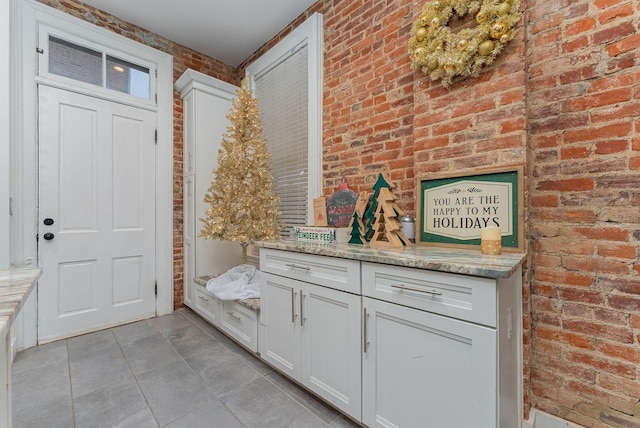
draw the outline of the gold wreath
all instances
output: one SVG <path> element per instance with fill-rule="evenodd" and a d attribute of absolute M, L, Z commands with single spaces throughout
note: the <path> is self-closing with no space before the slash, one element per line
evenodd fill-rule
<path fill-rule="evenodd" d="M 463 77 L 478 76 L 482 67 L 491 64 L 508 42 L 514 38 L 515 34 L 514 28 L 520 19 L 519 0 L 434 0 L 424 5 L 421 13 L 411 29 L 411 35 L 408 46 L 412 69 L 420 69 L 433 80 L 442 79 L 442 85 L 448 88 L 455 76 Z M 454 12 L 461 18 L 467 14 L 475 14 L 475 27 L 465 28 L 454 34 L 447 25 Z"/>

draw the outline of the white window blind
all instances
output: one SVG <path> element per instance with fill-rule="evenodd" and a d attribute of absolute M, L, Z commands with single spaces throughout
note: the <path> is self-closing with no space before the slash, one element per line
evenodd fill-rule
<path fill-rule="evenodd" d="M 281 220 L 286 229 L 282 232 L 283 237 L 289 237 L 293 226 L 303 226 L 307 225 L 309 177 L 308 140 L 309 136 L 308 101 L 308 49 L 306 43 L 292 50 L 271 67 L 255 77 L 255 95 L 259 102 L 264 135 L 272 155 L 274 179 L 276 190 L 280 197 Z"/>

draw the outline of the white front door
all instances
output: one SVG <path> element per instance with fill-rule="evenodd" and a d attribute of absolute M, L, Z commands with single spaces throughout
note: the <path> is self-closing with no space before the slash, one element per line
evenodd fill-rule
<path fill-rule="evenodd" d="M 155 176 L 156 150 L 154 138 L 157 113 L 48 86 L 39 85 L 39 240 L 38 244 L 39 264 L 44 270 L 38 285 L 38 339 L 40 343 L 149 317 L 156 314 L 155 283 Z"/>

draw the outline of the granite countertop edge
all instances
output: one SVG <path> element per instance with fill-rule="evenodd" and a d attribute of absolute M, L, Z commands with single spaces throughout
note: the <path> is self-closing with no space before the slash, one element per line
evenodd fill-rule
<path fill-rule="evenodd" d="M 282 239 L 284 240 L 260 241 L 255 242 L 256 247 L 290 251 L 302 253 L 334 257 L 406 267 L 482 277 L 496 279 L 510 277 L 523 263 L 526 257 L 526 253 L 507 252 L 503 251 L 501 255 L 489 256 L 481 254 L 479 249 L 465 249 L 438 247 L 430 247 L 413 245 L 400 248 L 376 248 L 365 245 L 330 243 L 316 243 Z"/>
<path fill-rule="evenodd" d="M 32 268 L 22 268 L 16 269 L 0 270 L 0 337 L 4 337 L 11 327 L 17 315 L 26 301 L 38 280 L 42 272 L 41 268 L 34 267 Z"/>

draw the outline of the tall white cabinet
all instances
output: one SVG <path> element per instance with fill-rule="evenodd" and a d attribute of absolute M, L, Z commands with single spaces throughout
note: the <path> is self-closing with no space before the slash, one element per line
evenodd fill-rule
<path fill-rule="evenodd" d="M 193 281 L 195 277 L 222 273 L 241 263 L 241 248 L 238 243 L 216 240 L 206 240 L 197 236 L 201 227 L 199 219 L 204 217 L 207 206 L 203 200 L 213 178 L 212 172 L 217 164 L 218 151 L 221 146 L 222 137 L 230 123 L 226 117 L 232 106 L 232 100 L 236 95 L 237 87 L 217 79 L 192 70 L 188 68 L 173 86 L 179 91 L 183 101 L 184 175 L 184 247 L 183 252 L 184 274 L 184 300 L 186 305 L 191 306 L 195 304 L 196 294 L 196 287 Z"/>

